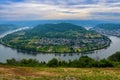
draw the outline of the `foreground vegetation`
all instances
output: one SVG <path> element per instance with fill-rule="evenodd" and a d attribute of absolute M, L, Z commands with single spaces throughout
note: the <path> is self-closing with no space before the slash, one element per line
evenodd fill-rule
<path fill-rule="evenodd" d="M 120 80 L 120 68 L 59 68 L 61 67 L 57 68 L 50 68 L 44 67 L 46 68 L 40 67 L 20 67 L 12 66 L 4 65 L 0 65 L 0 80 Z"/>
<path fill-rule="evenodd" d="M 25 59 L 19 60 L 18 61 L 14 59 L 9 59 L 7 60 L 7 64 L 11 65 L 20 66 L 27 66 L 36 67 L 34 66 L 43 67 L 73 67 L 80 68 L 84 67 L 82 68 L 89 67 L 114 67 L 114 63 L 111 62 L 111 61 L 104 59 L 99 61 L 95 61 L 95 60 L 86 56 L 82 56 L 82 57 L 79 58 L 81 59 L 70 61 L 66 62 L 68 61 L 58 61 L 58 60 L 54 58 L 47 63 L 43 62 L 40 62 L 34 59 L 27 59 L 29 60 Z"/>
<path fill-rule="evenodd" d="M 46 63 L 47 62 L 40 62 L 35 59 L 27 59 L 17 60 L 13 58 L 14 59 L 8 59 L 6 64 L 5 62 L 5 64 L 17 66 L 23 66 L 38 67 L 71 67 L 82 68 L 86 68 L 84 67 L 88 68 L 92 67 L 101 68 L 105 67 L 103 68 L 108 67 L 120 67 L 120 52 L 116 52 L 116 53 L 112 55 L 109 57 L 107 58 L 109 59 L 95 60 L 87 56 L 82 56 L 77 60 L 78 59 L 71 61 L 60 61 L 54 58 Z"/>
<path fill-rule="evenodd" d="M 41 63 L 36 60 L 32 59 L 26 60 L 28 59 L 23 59 L 19 61 L 15 60 L 16 59 L 11 59 L 7 60 L 7 63 L 1 63 L 0 66 L 0 80 L 120 80 L 120 68 L 117 67 L 120 67 L 120 52 L 116 52 L 115 54 L 111 55 L 108 59 L 104 59 L 99 61 L 96 61 L 86 56 L 81 56 L 79 60 L 69 61 L 70 62 L 61 61 L 63 62 L 56 60 L 58 59 L 53 59 L 48 62 L 49 63 L 41 62 Z M 114 58 L 117 57 L 116 59 Z"/>

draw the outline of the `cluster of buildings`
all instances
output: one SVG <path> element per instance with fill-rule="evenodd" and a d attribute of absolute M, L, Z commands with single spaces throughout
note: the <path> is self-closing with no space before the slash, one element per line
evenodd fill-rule
<path fill-rule="evenodd" d="M 102 34 L 105 34 L 115 36 L 120 37 L 120 29 L 116 30 L 109 30 L 99 29 L 94 30 Z"/>
<path fill-rule="evenodd" d="M 89 45 L 94 46 L 104 45 L 109 43 L 109 40 L 103 38 L 99 38 L 85 39 L 74 39 L 60 38 L 42 38 L 38 40 L 35 42 L 35 45 L 41 46 L 42 45 L 68 45 L 74 48 L 87 47 L 88 45 L 91 46 Z"/>

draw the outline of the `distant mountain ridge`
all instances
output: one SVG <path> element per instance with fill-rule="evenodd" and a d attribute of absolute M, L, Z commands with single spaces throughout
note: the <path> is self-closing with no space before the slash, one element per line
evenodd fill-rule
<path fill-rule="evenodd" d="M 17 26 L 12 24 L 0 24 L 0 34 L 1 34 L 7 31 L 12 30 L 17 28 Z"/>
<path fill-rule="evenodd" d="M 120 24 L 108 23 L 104 24 L 100 24 L 96 25 L 97 26 L 93 28 L 97 29 L 98 28 L 106 30 L 116 30 L 120 29 Z"/>
<path fill-rule="evenodd" d="M 110 21 L 96 20 L 28 20 L 26 21 L 1 21 L 0 24 L 2 23 L 3 24 L 12 24 L 20 26 L 31 26 L 29 27 L 37 26 L 39 24 L 45 24 L 54 23 L 58 23 L 62 22 L 75 24 L 78 25 L 85 27 L 93 27 L 98 24 L 105 23 L 119 23 L 116 21 Z"/>
<path fill-rule="evenodd" d="M 91 29 L 94 30 L 102 34 L 105 34 L 115 36 L 120 37 L 120 24 L 106 23 L 108 24 L 99 24 L 93 28 Z"/>

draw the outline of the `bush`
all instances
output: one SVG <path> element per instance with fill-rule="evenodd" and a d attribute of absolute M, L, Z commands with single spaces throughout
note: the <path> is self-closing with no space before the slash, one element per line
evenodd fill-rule
<path fill-rule="evenodd" d="M 17 60 L 13 58 L 11 59 L 7 59 L 7 64 L 13 65 L 26 66 L 40 66 L 39 60 L 38 62 L 36 59 L 24 59 L 17 61 Z"/>
<path fill-rule="evenodd" d="M 101 61 L 96 61 L 93 59 L 87 56 L 81 56 L 77 61 L 77 59 L 72 61 L 66 62 L 68 61 L 58 61 L 58 60 L 54 58 L 51 60 L 46 64 L 45 62 L 41 62 L 41 63 L 35 59 L 23 59 L 19 61 L 18 61 L 13 58 L 14 59 L 9 59 L 7 60 L 7 64 L 13 65 L 26 66 L 40 66 L 38 67 L 42 66 L 55 67 L 78 67 L 76 68 L 83 67 L 88 67 L 86 68 L 93 67 L 113 67 L 120 66 L 120 63 L 117 62 L 104 59 L 100 60 Z"/>
<path fill-rule="evenodd" d="M 39 66 L 40 65 L 39 61 L 38 61 L 35 59 L 27 59 L 29 60 L 25 59 L 23 59 L 20 61 L 20 65 L 27 66 Z"/>
<path fill-rule="evenodd" d="M 47 65 L 50 67 L 56 67 L 60 64 L 57 63 L 59 63 L 57 59 L 53 58 L 53 59 L 49 61 Z"/>
<path fill-rule="evenodd" d="M 108 60 L 104 59 L 100 60 L 98 63 L 98 67 L 113 67 L 113 63 Z"/>
<path fill-rule="evenodd" d="M 74 67 L 94 67 L 95 61 L 91 58 L 90 58 L 87 56 L 82 56 L 78 59 L 80 60 L 69 61 L 70 66 L 69 64 L 69 66 Z"/>
<path fill-rule="evenodd" d="M 116 61 L 120 62 L 120 52 L 116 52 L 116 53 L 108 57 L 108 59 L 112 61 Z"/>
<path fill-rule="evenodd" d="M 13 59 L 8 59 L 6 60 L 7 64 L 13 65 L 17 65 L 19 63 L 15 60 L 17 59 L 11 58 Z"/>
<path fill-rule="evenodd" d="M 65 61 L 59 61 L 59 66 L 63 67 L 67 67 L 68 65 L 69 64 Z"/>
<path fill-rule="evenodd" d="M 93 64 L 94 66 L 95 60 L 87 56 L 83 56 L 79 58 L 79 63 L 80 67 L 94 67 Z"/>

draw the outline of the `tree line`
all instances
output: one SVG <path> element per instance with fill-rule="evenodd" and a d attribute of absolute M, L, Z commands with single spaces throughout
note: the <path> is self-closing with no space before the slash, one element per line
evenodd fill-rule
<path fill-rule="evenodd" d="M 97 61 L 87 56 L 82 56 L 78 59 L 71 61 L 72 60 L 66 61 L 60 61 L 54 58 L 46 63 L 47 62 L 39 62 L 38 60 L 34 59 L 27 59 L 17 60 L 13 58 L 12 59 L 8 59 L 6 62 L 6 64 L 10 65 L 19 66 L 23 66 L 38 67 L 69 67 L 82 68 L 86 68 L 84 67 L 88 68 L 92 67 L 96 67 L 100 68 L 101 66 L 101 68 L 106 67 L 119 67 L 120 65 L 120 52 L 116 52 L 116 53 L 112 55 L 109 57 L 107 58 L 109 59 L 105 59 L 97 60 Z"/>

